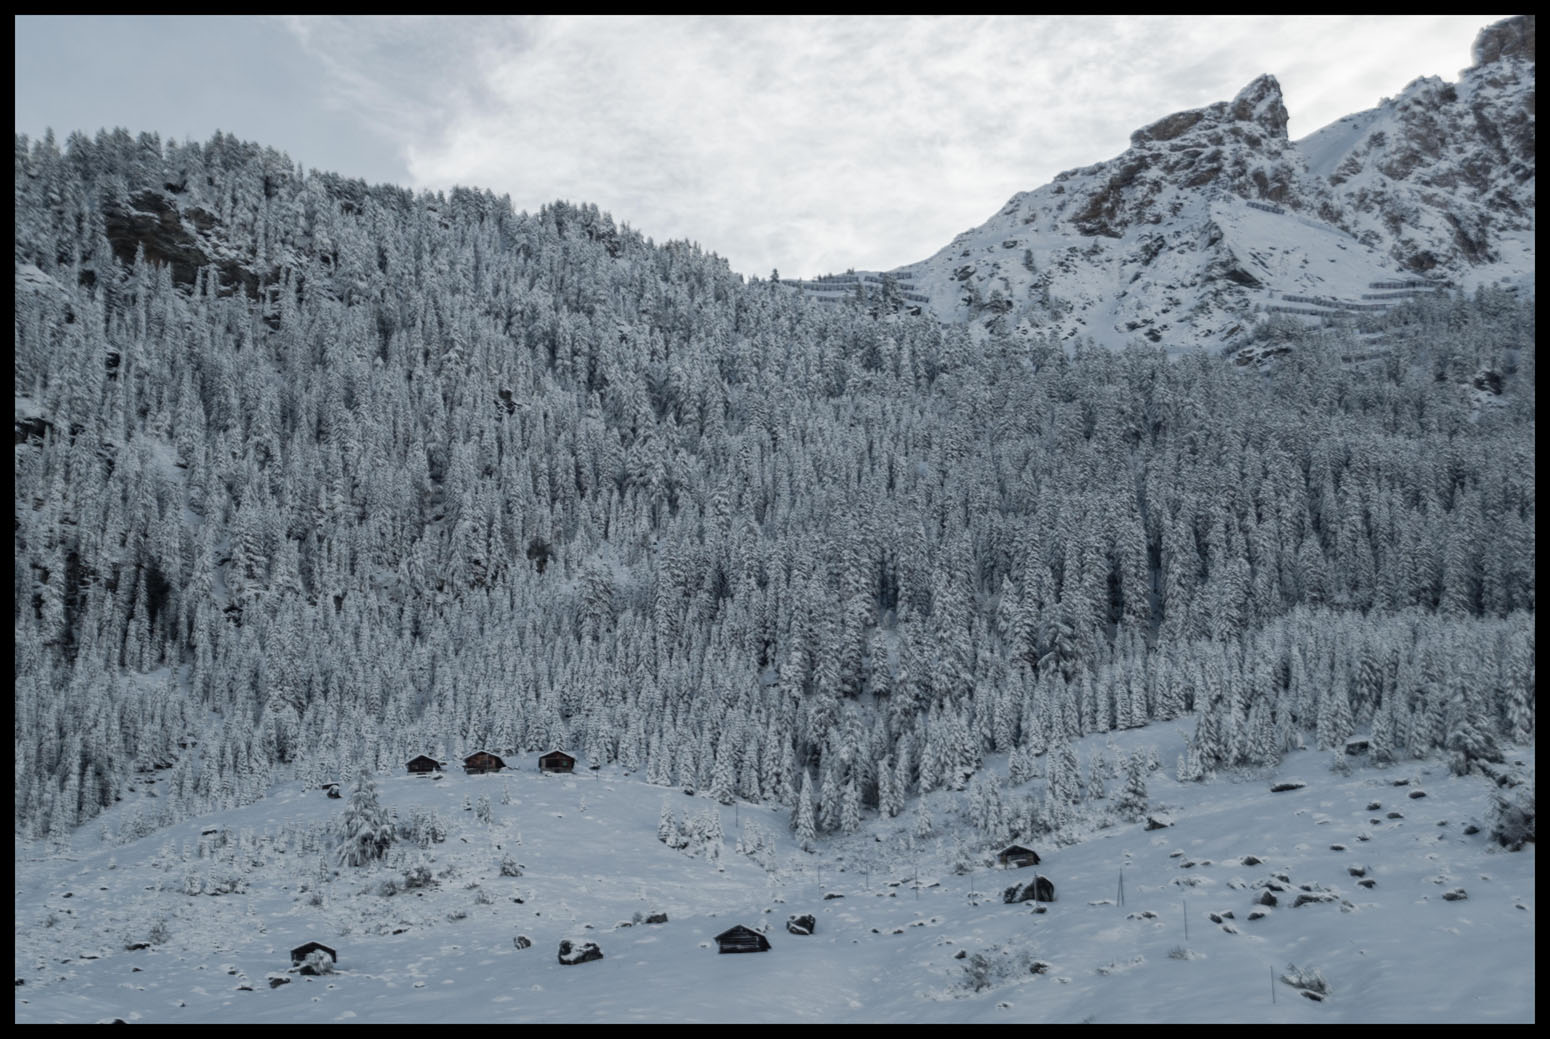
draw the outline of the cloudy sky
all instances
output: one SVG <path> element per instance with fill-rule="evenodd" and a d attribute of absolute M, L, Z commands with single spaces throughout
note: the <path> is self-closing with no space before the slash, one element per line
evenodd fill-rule
<path fill-rule="evenodd" d="M 217 128 L 282 150 L 307 167 L 433 190 L 461 184 L 487 188 L 529 211 L 557 198 L 593 203 L 654 239 L 692 238 L 745 274 L 803 276 L 849 268 L 886 269 L 924 258 L 961 231 L 987 220 L 1013 193 L 1041 186 L 1062 170 L 1107 159 L 1125 150 L 1131 130 L 1175 111 L 1229 98 L 1257 75 L 1270 71 L 1283 85 L 1293 139 L 1398 92 L 1418 75 L 1458 78 L 1476 32 L 1500 15 L 1408 17 L 651 18 L 319 18 L 16 17 L 16 131 L 34 136 L 113 126 L 205 140 Z"/>

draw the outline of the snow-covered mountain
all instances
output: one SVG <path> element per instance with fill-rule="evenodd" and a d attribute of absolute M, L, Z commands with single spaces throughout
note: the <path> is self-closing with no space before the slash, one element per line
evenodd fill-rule
<path fill-rule="evenodd" d="M 1343 118 L 1297 142 L 1287 138 L 1287 113 L 1277 79 L 1263 74 L 1228 101 L 1170 115 L 1132 133 L 1130 149 L 1110 160 L 1063 173 L 1046 186 L 1016 195 L 986 223 L 961 234 L 930 258 L 892 272 L 904 294 L 944 320 L 1008 331 L 1018 327 L 1049 330 L 1062 340 L 1085 335 L 1115 348 L 1140 338 L 1176 349 L 1230 344 L 1251 327 L 1256 315 L 1280 311 L 1318 315 L 1383 308 L 1436 284 L 1532 283 L 1534 267 L 1534 16 L 1523 16 L 1488 27 L 1475 41 L 1474 62 L 1455 85 L 1424 77 L 1371 110 Z M 855 287 L 806 283 L 810 289 Z"/>

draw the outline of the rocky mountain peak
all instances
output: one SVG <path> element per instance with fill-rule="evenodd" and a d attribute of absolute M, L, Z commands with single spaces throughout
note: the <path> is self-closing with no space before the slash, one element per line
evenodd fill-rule
<path fill-rule="evenodd" d="M 1261 126 L 1272 136 L 1283 139 L 1287 137 L 1288 116 L 1279 82 L 1273 75 L 1263 74 L 1250 83 L 1237 94 L 1229 106 L 1229 113 L 1232 120 L 1238 122 L 1251 121 Z"/>
<path fill-rule="evenodd" d="M 1230 101 L 1218 102 L 1207 107 L 1177 112 L 1135 131 L 1131 136 L 1132 146 L 1172 141 L 1191 131 L 1199 132 L 1222 129 L 1225 125 L 1239 123 L 1254 123 L 1271 138 L 1286 140 L 1288 118 L 1279 83 L 1273 75 L 1266 74 L 1258 77 L 1245 87 Z"/>
<path fill-rule="evenodd" d="M 1473 45 L 1472 52 L 1474 68 L 1499 62 L 1508 59 L 1523 59 L 1533 64 L 1535 57 L 1535 15 L 1526 15 L 1508 19 L 1487 27 L 1479 33 Z"/>

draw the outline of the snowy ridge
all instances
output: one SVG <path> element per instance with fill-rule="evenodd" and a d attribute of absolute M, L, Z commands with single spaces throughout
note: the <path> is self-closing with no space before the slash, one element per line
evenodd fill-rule
<path fill-rule="evenodd" d="M 999 333 L 1040 331 L 1065 342 L 1081 336 L 1113 349 L 1139 339 L 1177 350 L 1225 346 L 1243 337 L 1259 313 L 1289 310 L 1285 295 L 1320 295 L 1355 306 L 1370 283 L 1422 276 L 1466 289 L 1487 283 L 1532 286 L 1534 193 L 1533 16 L 1487 28 L 1476 46 L 1476 62 L 1456 85 L 1423 78 L 1372 110 L 1343 118 L 1295 143 L 1286 138 L 1286 111 L 1274 76 L 1260 76 L 1230 101 L 1171 115 L 1133 133 L 1131 149 L 1109 161 L 1060 174 L 1050 185 L 1014 196 L 998 214 L 907 271 L 937 317 Z"/>

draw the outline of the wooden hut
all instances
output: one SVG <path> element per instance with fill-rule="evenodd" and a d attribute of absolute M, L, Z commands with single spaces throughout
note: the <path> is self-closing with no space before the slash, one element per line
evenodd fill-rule
<path fill-rule="evenodd" d="M 494 754 L 481 750 L 464 759 L 465 772 L 471 774 L 497 772 L 505 767 L 503 760 Z"/>
<path fill-rule="evenodd" d="M 719 953 L 737 953 L 769 951 L 770 944 L 764 935 L 742 925 L 737 925 L 715 936 Z"/>
<path fill-rule="evenodd" d="M 423 754 L 414 758 L 407 763 L 407 771 L 412 774 L 428 774 L 434 771 L 440 771 L 441 765 L 437 760 Z"/>
<path fill-rule="evenodd" d="M 541 772 L 573 772 L 576 758 L 562 751 L 554 750 L 541 756 L 539 760 L 539 768 Z"/>
<path fill-rule="evenodd" d="M 1039 864 L 1041 859 L 1036 852 L 1023 846 L 1014 844 L 999 853 L 997 857 L 1000 864 L 1004 867 L 1011 866 L 1019 868 Z"/>
<path fill-rule="evenodd" d="M 304 962 L 312 952 L 320 950 L 328 954 L 331 960 L 337 963 L 337 954 L 334 949 L 316 941 L 312 941 L 291 949 L 291 961 L 293 965 L 298 965 Z"/>

